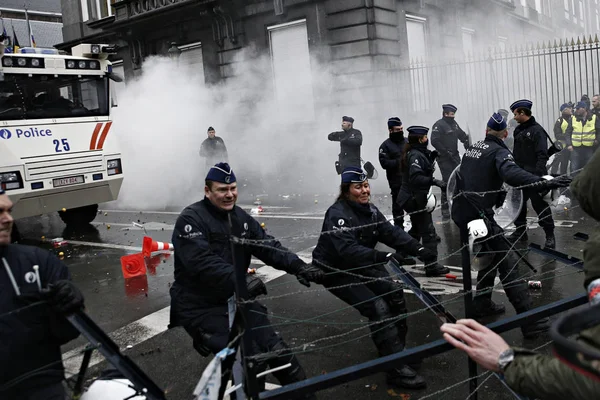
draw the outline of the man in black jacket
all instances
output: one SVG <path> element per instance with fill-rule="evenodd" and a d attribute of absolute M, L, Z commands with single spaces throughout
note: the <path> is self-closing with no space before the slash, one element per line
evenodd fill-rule
<path fill-rule="evenodd" d="M 460 162 L 460 155 L 458 149 L 458 139 L 462 142 L 465 147 L 469 144 L 469 136 L 463 131 L 455 120 L 455 114 L 458 108 L 451 104 L 442 104 L 443 112 L 443 117 L 434 124 L 432 128 L 431 139 L 431 145 L 438 151 L 439 155 L 437 160 L 444 183 L 449 181 L 451 174 Z M 450 216 L 446 190 L 442 190 L 441 201 L 442 216 L 444 220 L 448 220 Z"/>
<path fill-rule="evenodd" d="M 403 210 L 396 205 L 397 196 L 400 191 L 402 180 L 401 162 L 402 154 L 406 140 L 404 136 L 403 126 L 401 120 L 397 117 L 391 117 L 388 121 L 389 138 L 383 142 L 379 149 L 379 160 L 382 168 L 386 170 L 387 179 L 391 190 L 392 204 L 392 212 L 395 226 L 403 227 Z"/>
<path fill-rule="evenodd" d="M 319 282 L 324 275 L 321 270 L 306 263 L 282 246 L 279 241 L 268 235 L 257 221 L 236 205 L 237 195 L 236 177 L 228 164 L 220 163 L 212 167 L 206 176 L 205 199 L 185 208 L 177 219 L 172 238 L 175 251 L 174 266 L 175 281 L 170 290 L 171 300 L 171 327 L 182 325 L 193 339 L 194 348 L 202 355 L 215 354 L 227 346 L 229 333 L 228 312 L 228 299 L 233 296 L 235 275 L 229 230 L 229 217 L 232 222 L 231 232 L 236 233 L 243 239 L 257 240 L 261 243 L 244 247 L 245 272 L 253 256 L 274 267 L 295 275 L 302 284 L 310 287 L 310 281 Z M 291 362 L 292 366 L 273 373 L 283 385 L 305 379 L 304 371 L 279 334 L 271 327 L 266 308 L 256 301 L 247 304 L 250 309 L 247 328 L 260 327 L 253 332 L 254 353 L 266 353 L 275 352 L 280 355 L 269 358 L 266 362 L 272 369 Z M 247 275 L 248 292 L 251 299 L 267 292 L 265 284 L 257 276 Z"/>
<path fill-rule="evenodd" d="M 558 173 L 562 175 L 566 174 L 568 170 L 568 165 L 571 157 L 571 152 L 567 149 L 566 136 L 567 131 L 571 125 L 572 119 L 572 107 L 566 103 L 560 106 L 561 115 L 555 123 L 553 130 L 555 138 L 562 145 L 564 150 L 555 155 L 555 160 L 552 165 L 552 173 L 554 174 Z"/>
<path fill-rule="evenodd" d="M 60 346 L 76 338 L 80 334 L 64 316 L 83 307 L 83 298 L 80 292 L 70 281 L 70 275 L 66 266 L 48 251 L 30 246 L 11 244 L 11 232 L 13 221 L 11 215 L 12 203 L 7 195 L 0 188 L 0 256 L 2 265 L 0 265 L 0 361 L 0 398 L 4 400 L 65 400 L 65 391 L 62 385 L 64 374 Z"/>
<path fill-rule="evenodd" d="M 199 152 L 200 156 L 205 159 L 206 168 L 207 172 L 214 164 L 221 162 L 228 162 L 228 156 L 227 149 L 222 138 L 217 136 L 215 130 L 212 126 L 209 127 L 207 132 L 208 138 L 203 141 Z"/>
<path fill-rule="evenodd" d="M 339 159 L 336 163 L 336 170 L 339 175 L 345 168 L 350 166 L 361 167 L 361 156 L 362 134 L 360 131 L 353 128 L 354 119 L 345 115 L 342 119 L 342 131 L 331 132 L 328 136 L 328 140 L 340 142 L 340 150 Z"/>
<path fill-rule="evenodd" d="M 548 153 L 547 134 L 543 127 L 537 123 L 531 111 L 533 103 L 529 100 L 523 99 L 513 103 L 510 107 L 515 119 L 519 124 L 513 133 L 515 139 L 513 153 L 516 164 L 525 170 L 540 177 L 548 174 L 546 164 L 549 158 Z M 527 201 L 531 200 L 532 205 L 538 216 L 539 224 L 543 229 L 546 237 L 545 246 L 551 248 L 555 248 L 554 223 L 549 205 L 536 190 L 523 189 L 523 206 L 520 213 L 515 222 L 516 230 L 508 238 L 513 241 L 527 241 L 528 237 L 526 229 Z"/>
<path fill-rule="evenodd" d="M 503 237 L 503 229 L 495 222 L 493 206 L 503 205 L 504 197 L 500 192 L 504 181 L 512 186 L 532 185 L 529 190 L 538 192 L 542 190 L 568 186 L 571 178 L 564 176 L 548 181 L 519 167 L 515 162 L 512 155 L 503 142 L 507 135 L 507 123 L 500 113 L 496 113 L 489 119 L 485 140 L 473 144 L 465 153 L 458 173 L 456 191 L 452 205 L 452 218 L 461 230 L 461 237 L 466 241 L 468 225 L 473 220 L 484 219 L 488 232 L 484 243 L 494 256 L 489 266 L 479 271 L 477 279 L 477 290 L 474 300 L 475 318 L 505 313 L 504 305 L 494 303 L 491 299 L 495 278 L 498 272 L 508 298 L 518 313 L 522 313 L 532 308 L 532 303 L 527 283 L 519 277 L 517 265 L 511 261 L 508 254 L 510 248 Z M 547 318 L 522 327 L 523 336 L 531 339 L 549 328 Z"/>

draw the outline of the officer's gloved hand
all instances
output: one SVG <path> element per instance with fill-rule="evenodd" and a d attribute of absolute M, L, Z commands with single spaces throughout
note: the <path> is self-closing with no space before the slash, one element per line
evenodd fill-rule
<path fill-rule="evenodd" d="M 437 259 L 437 256 L 435 252 L 424 247 L 420 247 L 418 251 L 417 257 L 427 265 L 433 263 L 435 263 Z"/>
<path fill-rule="evenodd" d="M 447 183 L 441 180 L 439 180 L 434 178 L 432 182 L 432 184 L 438 187 L 443 190 L 445 190 L 447 187 Z"/>
<path fill-rule="evenodd" d="M 296 276 L 299 282 L 306 287 L 310 287 L 310 282 L 314 282 L 320 284 L 324 281 L 325 273 L 321 269 L 311 264 L 305 264 L 299 268 L 297 272 L 296 271 Z"/>
<path fill-rule="evenodd" d="M 414 265 L 417 263 L 416 262 L 413 258 L 409 258 L 405 257 L 402 253 L 396 253 L 398 252 L 394 253 L 390 253 L 389 257 L 394 259 L 401 265 Z"/>
<path fill-rule="evenodd" d="M 431 162 L 434 162 L 439 156 L 439 152 L 436 150 L 432 150 L 430 153 L 430 158 Z"/>
<path fill-rule="evenodd" d="M 256 276 L 251 275 L 246 275 L 246 279 L 248 294 L 248 298 L 253 299 L 261 295 L 267 295 L 267 290 L 266 286 L 262 280 Z"/>
<path fill-rule="evenodd" d="M 21 295 L 17 296 L 17 301 L 24 306 L 28 306 L 35 303 L 45 301 L 48 293 L 48 289 L 43 289 L 42 293 L 38 291 L 22 293 Z"/>
<path fill-rule="evenodd" d="M 66 315 L 71 314 L 83 308 L 84 304 L 84 299 L 82 294 L 75 284 L 68 280 L 60 280 L 48 285 L 48 292 L 46 296 L 51 305 L 59 312 Z"/>
<path fill-rule="evenodd" d="M 550 189 L 550 190 L 567 187 L 570 185 L 573 179 L 572 177 L 565 175 L 560 175 L 560 176 L 553 178 L 555 179 L 547 180 L 543 180 L 542 185 L 543 189 Z"/>

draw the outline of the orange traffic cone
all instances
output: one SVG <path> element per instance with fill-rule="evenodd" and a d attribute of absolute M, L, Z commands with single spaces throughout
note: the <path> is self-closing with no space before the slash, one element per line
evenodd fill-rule
<path fill-rule="evenodd" d="M 164 251 L 172 251 L 174 248 L 172 244 L 170 243 L 158 242 L 147 236 L 144 236 L 143 240 L 142 253 L 143 257 L 151 257 L 151 252 Z"/>
<path fill-rule="evenodd" d="M 156 275 L 156 269 L 160 264 L 163 260 L 165 260 L 171 256 L 171 253 L 162 253 L 157 255 L 156 255 L 149 258 L 145 258 L 146 266 L 150 275 Z"/>
<path fill-rule="evenodd" d="M 128 297 L 138 297 L 147 296 L 148 292 L 148 279 L 146 275 L 142 275 L 131 278 L 125 280 L 125 292 Z"/>
<path fill-rule="evenodd" d="M 132 255 L 122 256 L 121 261 L 122 271 L 124 278 L 127 279 L 138 276 L 146 276 L 146 267 L 144 258 L 141 253 L 137 253 Z"/>

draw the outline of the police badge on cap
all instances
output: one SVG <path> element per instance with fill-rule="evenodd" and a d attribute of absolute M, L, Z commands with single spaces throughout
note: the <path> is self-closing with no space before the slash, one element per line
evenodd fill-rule
<path fill-rule="evenodd" d="M 341 175 L 342 179 L 342 183 L 361 183 L 367 180 L 367 176 L 363 170 L 359 167 L 346 167 L 343 171 Z"/>
<path fill-rule="evenodd" d="M 213 166 L 209 171 L 206 177 L 206 180 L 228 184 L 236 182 L 236 177 L 228 163 L 218 163 Z"/>

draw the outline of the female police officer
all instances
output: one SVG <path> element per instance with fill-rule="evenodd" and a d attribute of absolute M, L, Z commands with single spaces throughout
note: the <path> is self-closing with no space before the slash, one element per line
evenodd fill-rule
<path fill-rule="evenodd" d="M 425 272 L 427 276 L 440 276 L 448 273 L 449 269 L 437 263 L 437 243 L 435 230 L 430 212 L 426 212 L 427 197 L 432 184 L 439 187 L 444 191 L 447 183 L 433 178 L 435 153 L 427 149 L 428 137 L 427 139 L 428 128 L 420 126 L 412 126 L 407 129 L 408 133 L 408 142 L 405 146 L 402 159 L 403 180 L 400 193 L 397 200 L 397 206 L 410 214 L 412 226 L 409 232 L 416 240 L 422 240 L 424 247 L 431 251 L 434 256 L 430 260 L 426 260 Z"/>
<path fill-rule="evenodd" d="M 405 317 L 401 316 L 407 313 L 402 287 L 390 279 L 388 274 L 382 264 L 391 256 L 402 262 L 401 255 L 375 250 L 376 243 L 381 242 L 400 252 L 414 255 L 423 260 L 430 260 L 434 255 L 401 229 L 391 224 L 374 205 L 370 203 L 370 188 L 365 173 L 359 167 L 346 167 L 342 174 L 342 183 L 338 199 L 327 211 L 320 236 L 316 247 L 313 252 L 313 265 L 318 266 L 328 273 L 323 284 L 334 295 L 355 308 L 371 322 L 372 338 L 381 356 L 392 354 L 404 350 L 407 328 Z M 417 389 L 426 387 L 424 379 L 408 366 L 403 365 L 387 372 L 388 383 L 406 388 Z M 385 322 L 389 318 L 400 316 L 395 323 Z"/>

